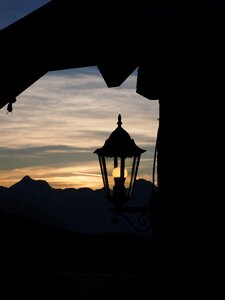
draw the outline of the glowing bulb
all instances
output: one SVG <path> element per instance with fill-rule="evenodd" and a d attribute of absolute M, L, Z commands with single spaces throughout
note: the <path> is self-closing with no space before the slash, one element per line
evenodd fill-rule
<path fill-rule="evenodd" d="M 121 174 L 120 171 L 120 167 L 115 167 L 117 168 L 114 168 L 112 172 L 112 176 L 115 178 L 120 178 Z M 126 178 L 128 174 L 128 170 L 127 172 L 126 168 L 124 168 L 124 178 Z"/>

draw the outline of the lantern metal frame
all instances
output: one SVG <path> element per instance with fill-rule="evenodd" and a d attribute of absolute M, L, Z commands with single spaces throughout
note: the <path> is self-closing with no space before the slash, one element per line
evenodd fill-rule
<path fill-rule="evenodd" d="M 119 114 L 117 123 L 118 127 L 111 133 L 109 137 L 105 142 L 102 148 L 98 148 L 93 152 L 98 155 L 99 161 L 103 182 L 105 193 L 106 198 L 114 204 L 117 211 L 122 211 L 125 203 L 131 200 L 133 193 L 139 165 L 141 156 L 146 150 L 142 149 L 136 145 L 134 141 L 127 132 L 122 127 L 121 115 Z M 109 173 L 117 168 L 119 170 L 118 174 L 114 178 L 114 183 L 113 180 L 113 176 Z M 129 176 L 130 177 L 126 178 L 126 168 L 128 168 L 130 172 Z"/>

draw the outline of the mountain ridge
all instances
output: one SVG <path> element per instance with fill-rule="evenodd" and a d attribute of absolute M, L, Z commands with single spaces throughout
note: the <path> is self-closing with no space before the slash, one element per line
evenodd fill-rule
<path fill-rule="evenodd" d="M 48 188 L 52 188 L 47 181 L 43 180 L 36 180 L 32 178 L 28 175 L 25 175 L 21 180 L 11 186 L 10 188 L 15 188 L 22 187 L 22 189 L 24 185 L 27 186 L 32 186 L 34 188 L 44 188 L 44 187 Z"/>
<path fill-rule="evenodd" d="M 66 188 L 55 188 L 50 185 L 46 180 L 40 179 L 34 179 L 30 176 L 28 175 L 23 176 L 20 180 L 8 187 L 3 187 L 5 186 L 0 185 L 0 188 L 7 189 L 13 188 L 18 186 L 26 184 L 33 185 L 40 185 L 46 186 L 52 189 L 59 190 L 70 190 L 68 189 L 77 190 L 90 190 L 94 191 L 98 190 L 102 190 L 104 188 L 93 189 L 89 187 L 73 188 L 74 187 Z M 152 182 L 144 179 L 142 178 L 136 180 L 136 183 L 148 183 L 152 184 Z"/>

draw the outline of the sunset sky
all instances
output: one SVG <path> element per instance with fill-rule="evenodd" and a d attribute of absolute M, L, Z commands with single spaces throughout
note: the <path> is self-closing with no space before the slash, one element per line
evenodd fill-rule
<path fill-rule="evenodd" d="M 150 181 L 152 174 L 153 156 L 158 125 L 158 119 L 159 109 L 157 100 L 151 101 L 141 96 L 136 93 L 136 77 L 137 69 L 119 88 L 108 88 L 96 67 L 78 69 L 72 69 L 48 73 L 18 96 L 12 113 L 7 113 L 6 106 L 0 110 L 0 134 L 1 138 L 0 151 L 0 186 L 9 187 L 26 175 L 30 175 L 34 179 L 46 179 L 52 187 L 59 188 L 72 187 L 76 188 L 83 187 L 102 188 L 102 180 L 97 155 L 93 153 L 95 149 L 101 147 L 110 134 L 117 126 L 118 113 L 122 115 L 123 128 L 129 133 L 139 147 L 147 150 L 142 156 L 138 174 L 138 178 L 144 178 Z M 0 25 L 1 29 L 25 15 L 31 11 L 50 1 L 26 0 L 0 0 Z"/>

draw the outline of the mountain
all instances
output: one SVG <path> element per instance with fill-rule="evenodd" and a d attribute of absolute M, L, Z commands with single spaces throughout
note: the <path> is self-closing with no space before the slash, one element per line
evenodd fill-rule
<path fill-rule="evenodd" d="M 114 206 L 105 198 L 104 189 L 92 190 L 88 188 L 75 189 L 71 188 L 67 189 L 54 189 L 45 180 L 35 180 L 26 175 L 24 178 L 9 188 L 0 187 L 0 209 L 7 212 L 12 212 L 42 223 L 89 234 L 120 233 L 133 233 L 135 232 L 124 217 L 119 218 L 118 223 L 114 225 L 111 219 L 113 213 L 109 210 Z M 152 187 L 152 183 L 143 179 L 138 179 L 136 183 L 134 194 L 129 206 L 147 206 L 150 200 Z M 132 222 L 136 222 L 137 216 L 134 214 L 128 216 Z M 147 232 L 145 236 L 151 236 L 151 232 Z"/>
<path fill-rule="evenodd" d="M 20 180 L 20 181 L 15 184 L 11 186 L 11 189 L 15 190 L 19 190 L 30 189 L 33 191 L 38 190 L 47 190 L 52 188 L 50 186 L 46 181 L 42 180 L 35 180 L 30 177 L 27 175 Z"/>
<path fill-rule="evenodd" d="M 37 189 L 44 192 L 45 187 L 49 186 L 46 181 L 41 182 L 33 180 L 29 176 L 25 176 L 22 180 L 9 188 L 9 189 L 4 187 L 0 187 L 0 208 L 2 211 L 14 213 L 43 223 L 58 227 L 64 227 L 65 225 L 60 220 L 55 218 L 55 217 L 48 214 L 41 209 L 41 207 L 36 206 L 30 201 L 26 200 L 28 195 L 36 193 Z"/>

